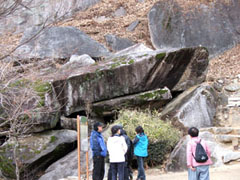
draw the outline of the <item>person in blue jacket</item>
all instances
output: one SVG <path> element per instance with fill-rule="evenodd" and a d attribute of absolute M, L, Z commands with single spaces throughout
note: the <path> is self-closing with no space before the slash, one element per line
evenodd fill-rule
<path fill-rule="evenodd" d="M 138 169 L 138 173 L 137 180 L 145 180 L 146 178 L 144 168 L 144 158 L 148 156 L 148 150 L 147 152 L 148 144 L 148 139 L 144 132 L 143 128 L 140 126 L 138 126 L 135 130 L 137 135 L 133 141 L 134 149 L 134 154 L 137 158 Z"/>
<path fill-rule="evenodd" d="M 99 122 L 98 122 L 94 124 L 94 129 L 91 134 L 90 139 L 90 146 L 92 150 L 93 154 L 93 174 L 92 176 L 93 180 L 102 180 L 104 179 L 105 167 L 105 158 L 107 154 L 107 148 L 105 144 L 104 139 L 101 133 L 103 129 L 103 125 Z"/>

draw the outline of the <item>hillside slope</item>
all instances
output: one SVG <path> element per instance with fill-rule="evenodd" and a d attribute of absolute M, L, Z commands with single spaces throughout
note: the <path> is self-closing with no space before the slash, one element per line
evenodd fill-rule
<path fill-rule="evenodd" d="M 59 26 L 73 26 L 83 31 L 94 39 L 103 44 L 106 45 L 106 42 L 104 38 L 105 34 L 112 34 L 116 35 L 120 37 L 128 38 L 136 43 L 143 43 L 149 47 L 153 48 L 150 37 L 148 26 L 148 20 L 147 16 L 149 11 L 155 3 L 160 0 L 117 0 L 103 0 L 97 4 L 83 12 L 78 12 L 71 18 L 62 21 L 54 25 Z M 235 78 L 240 72 L 240 51 L 240 45 L 238 45 L 232 49 L 227 51 L 221 55 L 212 59 L 209 66 L 208 79 L 209 80 L 221 78 Z M 0 37 L 0 55 L 4 54 L 15 47 L 19 41 L 21 34 L 7 34 L 7 35 Z M 189 1 L 181 0 L 175 0 L 185 11 L 189 11 L 193 8 L 195 8 L 201 4 L 209 5 L 211 3 L 215 3 L 220 1 L 223 3 L 228 3 L 230 0 L 187 0 Z M 135 20 L 139 20 L 139 23 L 134 31 L 130 32 L 125 29 Z M 114 16 L 114 12 L 122 6 L 126 12 L 125 16 L 118 17 Z"/>

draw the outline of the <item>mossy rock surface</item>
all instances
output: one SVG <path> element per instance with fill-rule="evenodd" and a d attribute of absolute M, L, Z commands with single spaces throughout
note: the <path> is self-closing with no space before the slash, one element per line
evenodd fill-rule
<path fill-rule="evenodd" d="M 43 133 L 39 133 L 28 137 L 19 138 L 19 145 L 17 148 L 17 156 L 21 165 L 20 168 L 21 173 L 30 173 L 31 171 L 36 172 L 45 168 L 50 163 L 63 156 L 76 147 L 76 143 L 77 135 L 76 131 L 68 130 L 59 130 L 57 131 L 47 131 Z M 14 178 L 15 172 L 15 165 L 13 159 L 13 149 L 16 143 L 12 140 L 8 140 L 5 144 L 0 147 L 0 157 L 1 163 L 0 167 L 5 177 Z"/>

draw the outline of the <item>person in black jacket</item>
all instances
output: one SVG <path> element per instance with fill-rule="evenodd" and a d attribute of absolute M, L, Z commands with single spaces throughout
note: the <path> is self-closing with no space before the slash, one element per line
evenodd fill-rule
<path fill-rule="evenodd" d="M 125 163 L 124 176 L 124 180 L 134 179 L 133 178 L 131 167 L 131 163 L 133 158 L 133 144 L 131 140 L 128 136 L 125 130 L 121 129 L 121 134 L 125 139 L 126 143 L 128 147 L 127 153 L 125 155 Z"/>

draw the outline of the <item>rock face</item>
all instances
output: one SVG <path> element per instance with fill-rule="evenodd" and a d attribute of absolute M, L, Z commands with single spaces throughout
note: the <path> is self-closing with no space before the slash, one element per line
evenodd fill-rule
<path fill-rule="evenodd" d="M 84 105 L 87 101 L 92 103 L 105 100 L 142 92 L 156 89 L 166 87 L 173 91 L 182 91 L 191 87 L 204 81 L 206 76 L 206 69 L 208 65 L 208 54 L 205 48 L 187 48 L 176 51 L 165 53 L 159 53 L 158 51 L 145 53 L 121 54 L 118 56 L 114 56 L 104 61 L 86 68 L 84 67 L 71 72 L 71 73 L 56 74 L 52 75 L 55 79 L 52 84 L 56 92 L 63 111 L 65 115 L 69 115 L 74 112 L 84 110 Z"/>
<path fill-rule="evenodd" d="M 19 160 L 19 164 L 21 173 L 23 179 L 23 176 L 34 175 L 41 170 L 47 167 L 48 165 L 62 157 L 73 150 L 76 146 L 77 135 L 76 131 L 68 130 L 60 130 L 56 131 L 49 131 L 39 134 L 35 134 L 31 136 L 22 138 L 19 139 L 19 146 L 17 149 Z M 15 166 L 13 160 L 13 153 L 14 141 L 8 141 L 0 147 L 0 158 L 1 162 L 0 167 L 2 174 L 6 177 L 11 178 L 15 177 L 14 171 L 15 173 Z"/>
<path fill-rule="evenodd" d="M 73 27 L 51 27 L 43 30 L 38 36 L 22 46 L 16 50 L 14 54 L 17 58 L 21 59 L 42 59 L 46 58 L 59 59 L 64 59 L 69 58 L 73 55 L 80 55 L 87 54 L 92 57 L 100 57 L 108 55 L 108 50 L 104 46 L 92 39 L 84 33 L 77 29 Z M 20 43 L 24 42 L 30 38 L 38 32 L 40 28 L 34 27 L 28 29 L 25 31 Z"/>
<path fill-rule="evenodd" d="M 58 180 L 62 178 L 65 178 L 69 176 L 78 176 L 78 154 L 77 149 L 66 156 L 56 162 L 50 166 L 49 167 L 45 172 L 45 174 L 38 180 Z M 81 152 L 81 173 L 85 173 L 86 171 L 86 157 L 85 153 Z M 91 151 L 89 151 L 89 171 L 92 171 L 93 164 Z"/>
<path fill-rule="evenodd" d="M 209 127 L 213 125 L 213 120 L 216 113 L 217 103 L 218 97 L 216 93 L 212 87 L 206 84 L 202 84 L 195 87 L 193 87 L 185 91 L 175 99 L 168 104 L 161 113 L 161 119 L 168 120 L 172 121 L 174 123 L 179 124 L 183 127 L 183 131 L 185 129 L 184 126 L 188 128 L 194 126 L 198 128 L 207 127 Z"/>
<path fill-rule="evenodd" d="M 229 48 L 235 44 L 240 41 L 240 18 L 239 20 L 240 12 L 239 10 L 240 6 L 240 2 L 237 0 L 232 0 L 228 2 L 224 2 L 217 0 L 217 2 L 206 5 L 203 4 L 197 7 L 190 11 L 188 10 L 184 10 L 177 2 L 173 1 L 165 1 L 159 2 L 154 5 L 150 11 L 148 16 L 149 20 L 149 25 L 152 42 L 155 48 L 160 48 L 178 47 L 176 48 L 185 47 L 190 47 L 197 46 L 201 45 L 208 48 L 211 55 L 221 52 Z"/>
<path fill-rule="evenodd" d="M 117 109 L 128 108 L 134 108 L 138 107 L 145 108 L 143 107 L 149 108 L 158 109 L 163 106 L 172 99 L 171 91 L 166 87 L 162 89 L 158 89 L 137 94 L 121 97 L 116 98 L 95 103 L 92 106 L 92 111 L 99 117 L 103 117 L 106 115 L 113 115 L 115 114 Z"/>
<path fill-rule="evenodd" d="M 127 48 L 134 45 L 134 42 L 133 42 L 128 39 L 124 38 L 120 38 L 114 35 L 109 34 L 105 36 L 105 41 L 106 39 L 107 44 L 111 49 L 115 51 L 119 51 Z"/>
<path fill-rule="evenodd" d="M 227 144 L 223 144 L 216 141 L 216 137 L 219 135 L 216 135 L 212 132 L 207 131 L 203 130 L 203 132 L 201 132 L 199 136 L 207 142 L 209 146 L 211 153 L 211 158 L 213 162 L 213 166 L 221 166 L 232 161 L 236 161 L 236 160 L 240 159 L 240 152 L 234 152 L 232 148 Z M 170 157 L 170 159 L 167 165 L 167 171 L 180 171 L 185 170 L 187 169 L 186 160 L 186 149 L 187 143 L 191 137 L 185 135 L 175 148 Z"/>
<path fill-rule="evenodd" d="M 21 32 L 25 30 L 27 28 L 36 25 L 41 25 L 45 23 L 47 18 L 49 22 L 55 21 L 60 19 L 58 18 L 69 17 L 75 12 L 79 10 L 81 11 L 84 10 L 100 1 L 101 0 L 78 0 L 80 1 L 72 0 L 60 0 L 62 1 L 56 0 L 47 1 L 43 0 L 36 0 L 32 1 L 26 0 L 21 1 L 22 6 L 20 5 L 17 10 L 6 18 L 2 18 L 0 21 L 0 33 L 3 32 L 12 31 Z M 3 2 L 3 8 L 5 6 L 4 5 L 9 6 L 13 3 L 11 1 L 7 1 Z"/>

